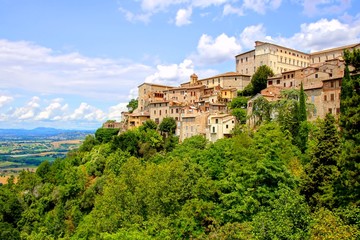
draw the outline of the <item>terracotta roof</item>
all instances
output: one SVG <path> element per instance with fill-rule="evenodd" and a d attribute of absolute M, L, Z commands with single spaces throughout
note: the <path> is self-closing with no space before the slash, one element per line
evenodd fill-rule
<path fill-rule="evenodd" d="M 304 90 L 308 90 L 321 88 L 323 87 L 323 83 L 322 82 L 318 82 L 320 83 L 305 85 L 303 86 Z"/>
<path fill-rule="evenodd" d="M 356 46 L 360 45 L 360 43 L 354 43 L 356 44 L 352 44 L 338 47 L 334 48 L 327 49 L 315 52 L 313 52 L 310 54 L 311 56 L 324 53 L 326 52 L 330 52 L 334 51 L 343 50 L 356 47 Z"/>

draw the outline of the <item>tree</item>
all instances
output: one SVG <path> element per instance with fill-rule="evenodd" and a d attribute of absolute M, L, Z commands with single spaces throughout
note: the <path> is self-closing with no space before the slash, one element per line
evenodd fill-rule
<path fill-rule="evenodd" d="M 149 119 L 144 122 L 143 123 L 139 128 L 140 131 L 145 131 L 149 129 L 152 130 L 156 130 L 158 126 L 157 125 L 152 119 Z"/>
<path fill-rule="evenodd" d="M 263 121 L 268 122 L 271 120 L 271 116 L 272 110 L 273 107 L 271 103 L 262 96 L 261 96 L 257 98 L 253 101 L 252 118 L 253 116 L 256 120 L 256 125 L 260 125 Z"/>
<path fill-rule="evenodd" d="M 317 138 L 317 143 L 312 151 L 310 163 L 306 168 L 305 171 L 307 175 L 303 187 L 303 191 L 310 205 L 314 207 L 320 206 L 331 207 L 334 203 L 334 185 L 340 173 L 337 166 L 338 164 L 338 159 L 340 155 L 340 140 L 333 115 L 328 113 L 325 118 L 325 119 L 320 127 L 320 131 Z"/>
<path fill-rule="evenodd" d="M 137 110 L 138 104 L 138 100 L 136 99 L 131 99 L 127 106 L 125 107 L 127 107 L 129 112 L 132 113 L 136 108 Z"/>
<path fill-rule="evenodd" d="M 305 93 L 303 87 L 303 83 L 301 82 L 300 92 L 299 97 L 299 116 L 298 118 L 300 122 L 308 120 L 307 119 L 306 102 L 306 100 Z"/>
<path fill-rule="evenodd" d="M 239 108 L 246 109 L 247 107 L 248 98 L 247 97 L 239 96 L 237 97 L 236 97 L 229 103 L 229 107 L 232 109 Z"/>
<path fill-rule="evenodd" d="M 341 177 L 337 187 L 339 191 L 338 195 L 341 199 L 341 204 L 348 204 L 349 202 L 360 206 L 360 175 L 358 174 L 360 170 L 360 89 L 360 77 L 359 73 L 360 69 L 360 50 L 354 50 L 353 52 L 345 51 L 345 61 L 346 63 L 344 75 L 342 82 L 341 91 L 340 107 L 341 111 L 340 120 L 340 124 L 341 134 L 344 139 L 343 150 L 339 166 L 341 170 Z M 354 69 L 351 76 L 349 69 L 351 65 Z"/>
<path fill-rule="evenodd" d="M 174 118 L 170 117 L 165 117 L 160 124 L 159 127 L 158 127 L 161 132 L 164 132 L 170 134 L 174 134 L 176 129 L 176 122 Z"/>
<path fill-rule="evenodd" d="M 240 91 L 240 95 L 244 96 L 248 95 L 253 96 L 255 95 L 267 87 L 267 81 L 268 77 L 270 77 L 274 76 L 274 74 L 271 68 L 266 65 L 261 65 L 263 66 L 258 67 L 256 71 L 252 77 L 251 80 L 250 84 L 241 92 Z"/>
<path fill-rule="evenodd" d="M 245 109 L 239 108 L 234 108 L 236 109 L 232 109 L 231 114 L 236 117 L 237 122 L 241 124 L 245 124 L 246 123 L 247 111 Z"/>
<path fill-rule="evenodd" d="M 109 128 L 99 128 L 95 133 L 95 138 L 98 142 L 102 143 L 106 143 L 111 141 L 112 137 L 117 135 L 119 131 L 119 129 Z"/>
<path fill-rule="evenodd" d="M 255 216 L 253 220 L 253 230 L 256 239 L 300 239 L 308 239 L 308 232 L 310 225 L 310 210 L 303 197 L 297 191 L 289 189 L 287 187 L 283 187 L 276 192 L 277 198 L 270 202 L 270 206 Z"/>

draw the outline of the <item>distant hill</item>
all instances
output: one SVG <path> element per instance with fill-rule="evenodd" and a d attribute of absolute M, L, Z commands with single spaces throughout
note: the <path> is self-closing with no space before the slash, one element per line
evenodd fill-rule
<path fill-rule="evenodd" d="M 93 134 L 95 133 L 95 130 L 80 130 L 58 129 L 54 128 L 38 127 L 40 128 L 28 129 L 0 129 L 0 139 L 6 140 L 13 139 L 17 139 L 21 140 L 22 139 L 26 140 L 33 139 L 57 139 L 61 140 L 74 139 L 78 139 L 85 138 L 86 135 Z"/>

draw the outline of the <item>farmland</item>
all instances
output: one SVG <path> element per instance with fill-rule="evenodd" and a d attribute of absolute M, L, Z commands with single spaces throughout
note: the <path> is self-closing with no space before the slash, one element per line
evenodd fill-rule
<path fill-rule="evenodd" d="M 86 135 L 93 133 L 90 131 L 85 131 L 55 130 L 51 129 L 51 130 L 44 128 L 44 129 L 33 131 L 29 130 L 25 131 L 13 130 L 0 130 L 0 183 L 5 183 L 8 177 L 12 175 L 16 176 L 20 171 L 24 170 L 35 171 L 37 166 L 42 162 L 46 160 L 51 162 L 58 158 L 64 158 L 68 152 L 79 147 Z"/>

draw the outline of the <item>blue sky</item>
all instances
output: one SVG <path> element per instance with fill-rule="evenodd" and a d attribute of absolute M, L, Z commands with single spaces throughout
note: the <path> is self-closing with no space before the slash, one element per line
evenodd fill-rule
<path fill-rule="evenodd" d="M 159 0 L 60 0 L 0 0 L 0 128 L 33 128 L 38 126 L 79 129 L 95 129 L 108 119 L 120 120 L 120 113 L 125 110 L 130 98 L 137 98 L 137 86 L 144 82 L 166 84 L 176 86 L 188 80 L 190 75 L 195 72 L 202 79 L 216 74 L 235 70 L 235 55 L 253 48 L 255 40 L 267 41 L 308 52 L 360 42 L 360 1 L 354 0 Z"/>

